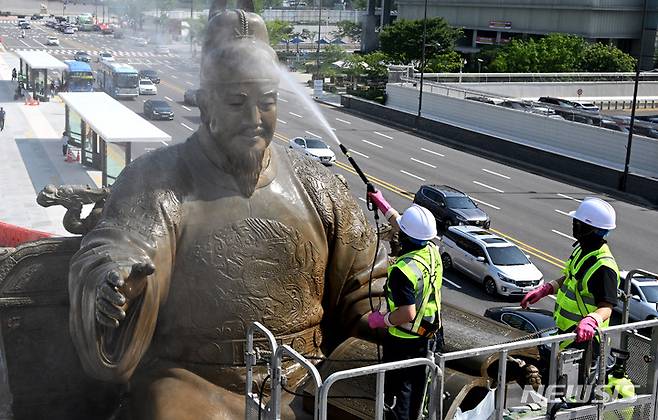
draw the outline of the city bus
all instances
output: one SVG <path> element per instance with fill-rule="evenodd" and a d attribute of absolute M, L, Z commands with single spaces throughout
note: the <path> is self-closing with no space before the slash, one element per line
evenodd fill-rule
<path fill-rule="evenodd" d="M 91 66 L 87 63 L 73 60 L 66 60 L 64 61 L 67 66 L 63 73 L 64 85 L 64 90 L 71 92 L 94 92 L 94 77 Z"/>
<path fill-rule="evenodd" d="M 76 19 L 78 28 L 81 31 L 93 31 L 94 29 L 94 25 L 95 25 L 93 16 L 91 14 L 87 13 L 88 14 L 84 14 L 78 15 Z"/>
<path fill-rule="evenodd" d="M 138 84 L 138 71 L 133 67 L 126 64 L 108 61 L 101 61 L 99 64 L 100 67 L 97 73 L 97 80 L 100 88 L 114 98 L 132 98 L 137 97 L 139 93 Z"/>

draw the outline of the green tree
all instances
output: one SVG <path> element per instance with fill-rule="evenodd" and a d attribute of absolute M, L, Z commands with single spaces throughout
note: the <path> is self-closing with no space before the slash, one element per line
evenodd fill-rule
<path fill-rule="evenodd" d="M 365 10 L 367 7 L 367 1 L 369 0 L 352 0 L 351 3 L 351 8 L 354 10 Z"/>
<path fill-rule="evenodd" d="M 363 60 L 367 66 L 365 70 L 365 74 L 370 78 L 388 78 L 388 63 L 390 63 L 390 57 L 386 54 L 380 51 L 376 51 L 368 54 L 363 55 Z"/>
<path fill-rule="evenodd" d="M 193 42 L 201 43 L 203 41 L 207 27 L 207 18 L 200 18 L 198 19 L 187 19 L 190 29 L 190 35 Z"/>
<path fill-rule="evenodd" d="M 266 25 L 268 32 L 271 46 L 274 46 L 278 44 L 282 41 L 286 41 L 286 45 L 290 39 L 294 29 L 293 25 L 289 22 L 278 20 L 268 21 L 267 20 Z"/>
<path fill-rule="evenodd" d="M 581 37 L 573 35 L 555 33 L 544 37 L 537 42 L 537 51 L 539 62 L 539 67 L 536 71 L 546 72 L 551 73 L 579 71 L 580 62 L 584 51 L 588 48 L 588 43 Z"/>
<path fill-rule="evenodd" d="M 422 54 L 422 44 L 423 20 L 398 20 L 382 29 L 380 33 L 380 38 L 381 50 L 389 56 L 393 62 L 404 64 L 419 64 Z M 448 24 L 444 19 L 440 18 L 432 18 L 427 20 L 426 41 L 426 46 L 437 51 L 448 51 L 453 49 L 455 42 L 461 35 L 461 30 L 452 28 Z"/>
<path fill-rule="evenodd" d="M 598 43 L 591 44 L 582 38 L 574 35 L 558 34 L 551 34 L 537 41 L 530 39 L 526 41 L 518 40 L 512 40 L 509 44 L 498 51 L 488 69 L 498 72 L 522 72 L 526 73 L 547 72 L 553 73 L 587 71 L 633 71 L 635 60 L 615 47 Z"/>
<path fill-rule="evenodd" d="M 460 68 L 460 63 L 463 59 L 461 55 L 455 51 L 449 51 L 444 53 L 436 55 L 429 59 L 426 66 L 425 71 L 429 72 L 446 73 L 451 73 L 458 72 Z"/>
<path fill-rule="evenodd" d="M 539 64 L 539 51 L 535 42 L 533 39 L 526 41 L 512 39 L 508 45 L 500 49 L 490 67 L 495 72 L 502 72 L 506 73 L 517 72 L 527 73 L 538 72 Z"/>
<path fill-rule="evenodd" d="M 337 27 L 338 27 L 337 36 L 341 38 L 347 37 L 359 43 L 361 39 L 362 29 L 360 23 L 356 23 L 348 20 L 344 20 L 336 23 Z"/>
<path fill-rule="evenodd" d="M 583 71 L 594 72 L 630 72 L 635 71 L 636 59 L 613 46 L 600 43 L 590 44 L 582 54 L 580 67 Z"/>

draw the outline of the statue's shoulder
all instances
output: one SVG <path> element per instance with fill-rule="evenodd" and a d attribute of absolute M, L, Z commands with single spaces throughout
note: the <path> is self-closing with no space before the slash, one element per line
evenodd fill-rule
<path fill-rule="evenodd" d="M 348 190 L 348 186 L 344 178 L 340 175 L 335 174 L 326 167 L 319 163 L 308 158 L 293 150 L 288 148 L 284 152 L 289 160 L 294 173 L 297 178 L 311 196 L 327 195 L 336 197 L 336 194 L 346 194 L 351 196 Z"/>

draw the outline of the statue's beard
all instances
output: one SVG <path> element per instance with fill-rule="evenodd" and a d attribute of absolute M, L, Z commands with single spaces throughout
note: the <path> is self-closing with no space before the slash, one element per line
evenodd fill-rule
<path fill-rule="evenodd" d="M 208 129 L 216 144 L 223 144 L 222 151 L 225 157 L 223 168 L 226 172 L 233 176 L 240 191 L 245 197 L 251 197 L 255 190 L 261 173 L 263 168 L 263 159 L 267 148 L 255 147 L 246 147 L 240 143 L 240 139 L 224 139 L 215 128 L 217 126 L 211 119 Z"/>
<path fill-rule="evenodd" d="M 227 161 L 226 171 L 233 176 L 242 194 L 247 197 L 251 197 L 255 190 L 263 167 L 263 160 L 266 149 L 255 148 L 251 148 L 246 151 L 228 147 L 226 151 Z"/>

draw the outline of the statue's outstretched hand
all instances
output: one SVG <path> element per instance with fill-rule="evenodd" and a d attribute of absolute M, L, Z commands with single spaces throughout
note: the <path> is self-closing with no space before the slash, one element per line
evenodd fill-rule
<path fill-rule="evenodd" d="M 126 315 L 127 303 L 141 295 L 145 290 L 147 277 L 155 272 L 155 267 L 151 261 L 146 262 L 141 262 L 130 265 L 121 265 L 107 272 L 105 279 L 98 288 L 96 298 L 96 320 L 101 324 L 111 328 L 117 328 Z"/>

